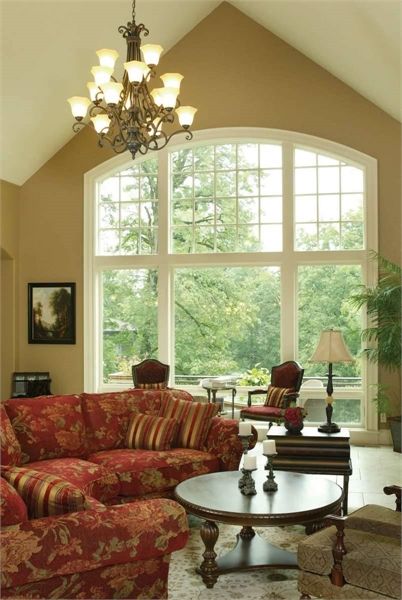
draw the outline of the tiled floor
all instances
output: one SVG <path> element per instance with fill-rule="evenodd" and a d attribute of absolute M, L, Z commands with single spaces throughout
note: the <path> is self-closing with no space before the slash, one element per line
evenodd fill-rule
<path fill-rule="evenodd" d="M 378 504 L 395 509 L 395 496 L 385 496 L 383 492 L 384 486 L 393 484 L 402 485 L 402 454 L 394 452 L 392 447 L 385 446 L 375 447 L 351 446 L 351 452 L 353 471 L 349 481 L 349 513 L 366 504 Z M 254 449 L 250 451 L 250 455 L 256 455 L 259 467 L 265 464 L 266 459 L 262 454 L 262 443 L 258 442 Z M 319 475 L 334 481 L 343 487 L 343 476 Z"/>

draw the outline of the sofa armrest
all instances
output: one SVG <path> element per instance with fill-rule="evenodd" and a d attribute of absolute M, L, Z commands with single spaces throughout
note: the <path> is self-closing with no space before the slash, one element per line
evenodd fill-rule
<path fill-rule="evenodd" d="M 239 429 L 239 421 L 231 419 L 224 419 L 220 417 L 214 417 L 205 443 L 205 450 L 219 457 L 222 470 L 226 471 L 237 470 L 239 467 L 243 451 L 241 440 L 238 435 Z M 249 449 L 253 448 L 256 444 L 258 435 L 256 429 L 252 426 L 252 432 L 253 436 L 250 442 Z"/>
<path fill-rule="evenodd" d="M 165 499 L 157 499 L 110 507 L 100 510 L 90 510 L 26 521 L 17 525 L 4 528 L 1 533 L 2 568 L 1 585 L 6 588 L 25 584 L 31 582 L 49 579 L 55 576 L 86 572 L 106 566 L 155 558 L 170 553 L 183 547 L 188 539 L 188 527 L 186 513 L 178 503 Z"/>

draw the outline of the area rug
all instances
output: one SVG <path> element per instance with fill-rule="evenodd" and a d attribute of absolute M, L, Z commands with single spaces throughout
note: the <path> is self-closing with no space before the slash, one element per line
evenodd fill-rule
<path fill-rule="evenodd" d="M 299 600 L 300 594 L 297 590 L 297 570 L 290 569 L 286 570 L 259 569 L 221 575 L 212 589 L 207 589 L 195 569 L 201 564 L 204 547 L 199 532 L 201 521 L 191 515 L 189 519 L 190 529 L 190 538 L 185 548 L 180 551 L 173 553 L 171 563 L 169 577 L 169 600 L 243 600 L 247 598 L 254 600 Z M 299 526 L 256 528 L 256 530 L 263 538 L 268 540 L 274 545 L 296 553 L 298 542 L 305 537 L 304 527 Z M 235 543 L 239 527 L 223 524 L 218 524 L 220 533 L 215 548 L 218 557 L 232 549 Z"/>

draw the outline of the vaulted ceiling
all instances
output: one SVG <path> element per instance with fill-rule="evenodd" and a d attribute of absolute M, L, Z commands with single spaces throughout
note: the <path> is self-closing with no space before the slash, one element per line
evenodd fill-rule
<path fill-rule="evenodd" d="M 85 95 L 90 66 L 96 64 L 94 51 L 102 47 L 115 48 L 125 57 L 125 43 L 117 31 L 118 26 L 127 22 L 131 16 L 131 0 L 1 0 L 2 31 L 1 48 L 2 63 L 1 76 L 1 178 L 21 185 L 72 137 L 72 117 L 65 98 L 74 95 Z M 230 0 L 231 4 L 290 44 L 333 74 L 394 118 L 401 120 L 401 3 L 397 0 Z M 137 0 L 137 22 L 144 22 L 150 31 L 149 42 L 160 43 L 167 50 L 220 4 L 220 0 Z"/>

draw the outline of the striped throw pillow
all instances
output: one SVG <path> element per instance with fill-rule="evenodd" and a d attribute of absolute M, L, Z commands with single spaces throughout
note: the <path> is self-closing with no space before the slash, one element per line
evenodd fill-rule
<path fill-rule="evenodd" d="M 186 401 L 171 397 L 166 397 L 162 399 L 159 415 L 168 418 L 175 418 L 179 423 L 179 427 L 177 439 L 177 443 L 178 447 L 197 449 L 202 449 L 208 433 L 211 423 L 211 419 L 219 412 L 219 405 L 212 403 L 205 404 L 205 403 Z"/>
<path fill-rule="evenodd" d="M 2 475 L 16 490 L 23 499 L 27 506 L 30 519 L 85 510 L 86 506 L 86 498 L 84 494 L 81 490 L 69 483 L 55 476 L 27 468 L 19 467 L 7 467 L 2 471 Z"/>
<path fill-rule="evenodd" d="M 141 383 L 137 384 L 137 388 L 142 389 L 167 389 L 167 384 L 164 382 L 160 383 Z"/>
<path fill-rule="evenodd" d="M 267 396 L 264 405 L 272 407 L 283 408 L 285 404 L 284 405 L 285 396 L 289 394 L 294 394 L 295 392 L 294 388 L 284 388 L 272 386 L 270 385 L 268 389 Z"/>
<path fill-rule="evenodd" d="M 142 414 L 135 414 L 131 417 L 126 436 L 126 447 L 130 448 L 152 450 L 160 451 L 169 450 L 176 436 L 178 426 L 178 422 L 174 419 Z"/>

